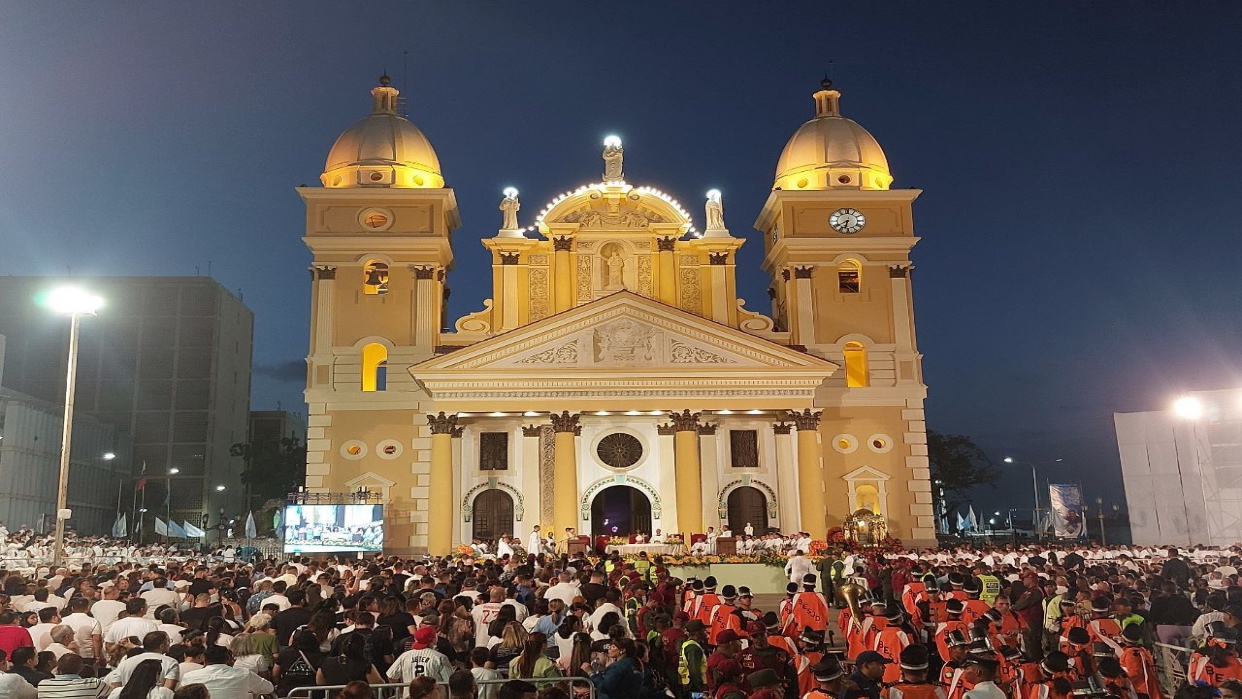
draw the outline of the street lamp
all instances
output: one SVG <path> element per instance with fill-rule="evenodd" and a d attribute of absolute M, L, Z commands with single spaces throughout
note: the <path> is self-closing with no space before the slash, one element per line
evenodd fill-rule
<path fill-rule="evenodd" d="M 59 473 L 53 568 L 59 567 L 63 562 L 65 522 L 71 515 L 68 505 L 68 490 L 72 429 L 79 336 L 80 318 L 85 315 L 95 315 L 103 303 L 103 298 L 75 287 L 63 287 L 51 291 L 46 303 L 53 311 L 70 316 L 70 332 Z"/>
<path fill-rule="evenodd" d="M 1104 524 L 1104 511 L 1103 500 L 1100 496 L 1095 499 L 1097 505 L 1096 509 L 1100 527 L 1101 546 L 1107 546 Z"/>
<path fill-rule="evenodd" d="M 109 461 L 113 460 L 116 457 L 115 453 L 107 452 L 102 455 L 102 459 Z"/>

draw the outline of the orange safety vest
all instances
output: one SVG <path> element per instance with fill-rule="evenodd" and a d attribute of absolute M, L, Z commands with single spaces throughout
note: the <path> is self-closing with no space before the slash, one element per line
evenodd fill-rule
<path fill-rule="evenodd" d="M 1228 664 L 1224 668 L 1217 667 L 1211 664 L 1207 655 L 1196 652 L 1191 658 L 1187 672 L 1187 679 L 1191 682 L 1203 681 L 1218 689 L 1225 680 L 1232 679 L 1242 681 L 1242 664 L 1236 656 L 1231 656 Z"/>
<path fill-rule="evenodd" d="M 938 684 L 925 683 L 898 682 L 883 689 L 881 695 L 887 699 L 947 699 L 945 688 Z"/>
<path fill-rule="evenodd" d="M 795 630 L 800 634 L 802 630 L 809 628 L 821 632 L 826 631 L 828 620 L 828 608 L 826 602 L 821 594 L 811 591 L 804 591 L 796 594 L 792 600 L 791 613 Z"/>
<path fill-rule="evenodd" d="M 723 603 L 715 606 L 710 613 L 710 624 L 708 624 L 708 640 L 711 645 L 717 645 L 717 638 L 720 632 L 729 627 L 729 620 L 736 607 L 731 604 Z"/>
<path fill-rule="evenodd" d="M 1161 699 L 1163 692 L 1157 675 L 1157 671 L 1152 654 L 1147 650 L 1139 646 L 1124 646 L 1118 654 L 1119 662 L 1134 686 L 1141 699 Z"/>
<path fill-rule="evenodd" d="M 704 593 L 699 599 L 692 618 L 696 618 L 706 626 L 710 627 L 711 619 L 711 614 L 715 607 L 722 603 L 722 599 L 715 593 Z"/>
<path fill-rule="evenodd" d="M 901 671 L 899 663 L 900 652 L 913 643 L 908 634 L 899 627 L 890 625 L 882 629 L 877 635 L 872 649 L 889 659 L 890 663 L 885 665 L 882 681 L 886 683 L 893 683 L 901 680 Z"/>
<path fill-rule="evenodd" d="M 914 616 L 918 608 L 918 604 L 927 598 L 926 588 L 924 582 L 909 582 L 905 587 L 902 593 L 902 605 L 908 615 Z"/>

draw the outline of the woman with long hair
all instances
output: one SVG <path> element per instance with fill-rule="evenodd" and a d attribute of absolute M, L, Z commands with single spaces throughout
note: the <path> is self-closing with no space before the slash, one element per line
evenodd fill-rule
<path fill-rule="evenodd" d="M 568 658 L 572 651 L 575 634 L 584 631 L 583 624 L 579 616 L 572 614 L 567 614 L 556 631 L 553 635 L 553 642 L 558 650 L 558 658 Z M 568 669 L 562 666 L 563 671 Z"/>
<path fill-rule="evenodd" d="M 361 634 L 351 633 L 345 635 L 340 646 L 338 655 L 326 657 L 316 672 L 316 684 L 322 686 L 345 685 L 355 681 L 363 681 L 380 685 L 384 680 L 377 669 L 366 656 L 367 639 Z"/>
<path fill-rule="evenodd" d="M 522 679 L 556 677 L 560 677 L 561 673 L 554 662 L 546 656 L 547 638 L 545 634 L 540 632 L 533 632 L 527 637 L 521 654 L 510 662 L 509 669 L 509 679 Z"/>
<path fill-rule="evenodd" d="M 409 684 L 408 699 L 423 699 L 434 698 L 437 693 L 437 684 L 434 678 L 427 676 L 421 676 L 413 679 Z"/>
<path fill-rule="evenodd" d="M 407 637 L 412 635 L 416 626 L 414 617 L 405 610 L 403 600 L 397 596 L 388 596 L 382 600 L 376 622 L 376 626 L 387 626 L 392 630 L 393 642 L 398 645 Z"/>
<path fill-rule="evenodd" d="M 174 692 L 163 685 L 162 660 L 152 658 L 138 663 L 130 674 L 129 681 L 120 689 L 117 699 L 173 699 Z"/>
<path fill-rule="evenodd" d="M 220 616 L 213 616 L 208 619 L 205 625 L 206 632 L 205 637 L 205 645 L 209 647 L 213 645 L 219 645 L 227 647 L 231 644 L 233 637 L 225 632 L 227 625 L 226 620 Z"/>
<path fill-rule="evenodd" d="M 620 638 L 612 641 L 608 649 L 609 665 L 601 671 L 593 671 L 591 664 L 584 664 L 579 668 L 584 672 L 589 673 L 589 678 L 600 696 L 606 699 L 638 699 L 642 689 L 642 672 L 637 658 L 638 650 L 633 640 L 626 638 Z"/>
<path fill-rule="evenodd" d="M 501 632 L 500 641 L 489 650 L 489 659 L 503 675 L 507 674 L 511 661 L 518 657 L 523 651 L 527 638 L 527 633 L 520 623 L 515 621 L 508 621 Z"/>
<path fill-rule="evenodd" d="M 565 675 L 587 677 L 581 670 L 581 665 L 590 663 L 592 659 L 592 641 L 588 634 L 580 632 L 573 634 L 572 643 L 568 652 L 563 653 L 558 661 L 560 671 Z"/>
<path fill-rule="evenodd" d="M 315 685 L 316 673 L 327 655 L 320 650 L 319 639 L 308 628 L 294 633 L 292 645 L 278 654 L 273 667 L 273 680 L 277 696 L 282 697 L 287 696 L 291 690 L 298 687 Z"/>
<path fill-rule="evenodd" d="M 591 638 L 596 641 L 608 640 L 610 637 L 610 632 L 612 628 L 620 623 L 620 616 L 615 612 L 609 611 L 602 616 L 598 625 L 591 633 Z"/>

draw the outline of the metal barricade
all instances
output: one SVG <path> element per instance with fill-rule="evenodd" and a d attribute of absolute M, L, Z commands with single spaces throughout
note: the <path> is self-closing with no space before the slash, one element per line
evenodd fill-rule
<path fill-rule="evenodd" d="M 1161 643 L 1154 643 L 1153 654 L 1156 665 L 1160 683 L 1164 691 L 1165 696 L 1170 697 L 1174 696 L 1177 690 L 1186 681 L 1188 661 L 1192 651 L 1186 647 Z"/>
<path fill-rule="evenodd" d="M 288 696 L 293 699 L 333 699 L 346 685 L 333 685 L 331 686 L 312 686 L 298 687 L 291 690 Z M 597 699 L 596 687 L 584 677 L 549 677 L 547 678 L 530 678 L 523 680 L 532 684 L 539 688 L 550 685 L 565 684 L 568 691 L 570 682 L 585 683 L 589 688 L 589 699 Z M 375 699 L 401 699 L 407 695 L 408 684 L 394 683 L 370 684 Z M 491 680 L 477 681 L 476 685 L 480 688 L 491 686 L 499 687 L 510 680 Z M 443 697 L 449 696 L 446 683 L 438 683 L 444 690 Z"/>

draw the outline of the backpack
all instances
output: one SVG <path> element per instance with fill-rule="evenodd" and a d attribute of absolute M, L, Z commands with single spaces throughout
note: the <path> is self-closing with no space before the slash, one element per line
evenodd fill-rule
<path fill-rule="evenodd" d="M 315 685 L 316 670 L 306 657 L 304 653 L 299 652 L 299 658 L 294 661 L 282 674 L 282 684 L 284 684 L 296 687 Z"/>

